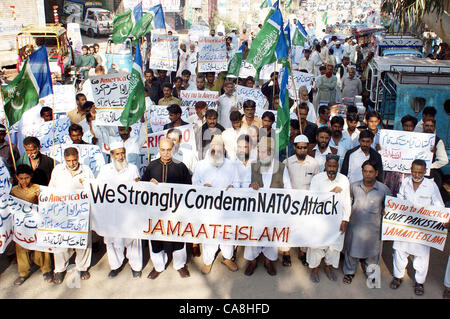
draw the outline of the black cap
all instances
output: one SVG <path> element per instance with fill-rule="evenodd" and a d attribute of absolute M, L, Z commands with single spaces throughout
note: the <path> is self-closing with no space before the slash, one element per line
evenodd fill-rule
<path fill-rule="evenodd" d="M 181 114 L 182 112 L 182 110 L 180 106 L 176 104 L 172 104 L 167 107 L 168 112 L 177 114 Z"/>

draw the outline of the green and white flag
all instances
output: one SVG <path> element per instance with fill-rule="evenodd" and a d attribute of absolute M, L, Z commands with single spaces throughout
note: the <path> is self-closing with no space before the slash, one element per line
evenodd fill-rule
<path fill-rule="evenodd" d="M 322 15 L 322 20 L 325 26 L 327 25 L 327 15 L 328 17 L 327 12 L 326 10 Z M 327 8 L 328 10 L 328 7 Z"/>
<path fill-rule="evenodd" d="M 139 44 L 137 41 L 135 57 L 132 71 L 130 76 L 130 80 L 128 96 L 125 106 L 120 118 L 120 122 L 127 128 L 138 121 L 142 116 L 146 109 L 145 102 L 145 95 L 143 75 L 142 66 L 142 59 Z"/>
<path fill-rule="evenodd" d="M 47 50 L 44 44 L 32 53 L 25 61 L 23 66 L 20 72 L 8 86 L 1 86 L 3 97 L 4 107 L 4 111 L 7 118 L 9 127 L 10 127 L 20 120 L 24 112 L 30 109 L 38 104 L 40 98 L 53 94 L 50 70 L 48 62 Z"/>
<path fill-rule="evenodd" d="M 2 88 L 4 100 L 4 110 L 10 126 L 14 125 L 15 123 L 19 121 L 25 111 L 38 104 L 39 100 L 38 88 L 32 75 L 30 77 L 29 62 L 30 61 L 26 60 L 21 71 L 8 86 Z"/>
<path fill-rule="evenodd" d="M 130 9 L 128 11 L 122 14 L 116 14 L 113 22 L 113 26 L 112 41 L 115 43 L 120 43 L 125 41 L 128 37 L 133 27 L 132 17 L 132 13 Z"/>
<path fill-rule="evenodd" d="M 256 80 L 260 79 L 259 78 L 259 73 L 263 66 L 267 64 L 271 64 L 277 60 L 275 53 L 275 49 L 277 45 L 279 37 L 281 33 L 281 28 L 282 22 L 281 17 L 281 13 L 278 8 L 276 12 L 280 14 L 274 15 L 265 22 L 262 28 L 253 41 L 248 55 L 246 61 L 254 66 L 256 70 Z"/>
<path fill-rule="evenodd" d="M 297 46 L 301 46 L 303 47 L 307 37 L 307 35 L 306 31 L 303 27 L 299 21 L 298 21 L 296 25 L 292 41 L 292 45 Z"/>
<path fill-rule="evenodd" d="M 285 8 L 289 8 L 293 1 L 294 0 L 288 0 L 285 4 Z"/>
<path fill-rule="evenodd" d="M 152 12 L 150 12 L 143 15 L 143 16 L 135 25 L 132 30 L 131 33 L 136 39 L 138 39 L 146 34 L 152 30 L 152 23 L 154 15 Z"/>
<path fill-rule="evenodd" d="M 233 75 L 237 77 L 239 76 L 240 70 L 241 69 L 243 53 L 245 45 L 244 41 L 239 49 L 230 60 L 228 65 L 228 69 L 227 74 L 229 75 Z"/>
<path fill-rule="evenodd" d="M 272 6 L 271 1 L 269 0 L 263 0 L 263 1 L 260 6 L 261 10 L 263 8 L 266 8 Z"/>

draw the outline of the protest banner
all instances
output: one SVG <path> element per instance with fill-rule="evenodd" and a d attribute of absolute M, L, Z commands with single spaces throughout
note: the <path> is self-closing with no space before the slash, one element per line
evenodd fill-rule
<path fill-rule="evenodd" d="M 65 163 L 64 158 L 64 150 L 69 147 L 74 147 L 78 149 L 79 155 L 79 163 L 86 165 L 90 168 L 95 177 L 97 176 L 102 166 L 105 165 L 105 159 L 99 146 L 95 145 L 87 144 L 59 144 L 51 148 L 48 156 L 52 157 L 59 163 Z"/>
<path fill-rule="evenodd" d="M 150 69 L 158 70 L 177 71 L 178 45 L 178 36 L 171 36 L 164 34 L 156 34 L 152 32 L 151 43 Z"/>
<path fill-rule="evenodd" d="M 239 189 L 231 188 L 227 190 L 200 186 L 163 183 L 157 185 L 147 182 L 138 182 L 123 184 L 106 183 L 93 180 L 86 190 L 90 199 L 92 228 L 101 236 L 113 236 L 123 238 L 136 238 L 154 240 L 203 243 L 219 243 L 231 245 L 277 247 L 285 246 L 302 247 L 321 247 L 334 243 L 340 235 L 339 231 L 343 210 L 339 194 L 289 189 Z"/>
<path fill-rule="evenodd" d="M 9 244 L 13 239 L 13 215 L 9 209 L 9 204 L 11 196 L 8 194 L 3 193 L 0 197 L 0 254 L 4 252 Z"/>
<path fill-rule="evenodd" d="M 167 110 L 168 105 L 151 105 L 150 110 L 149 124 L 153 132 L 158 132 L 163 130 L 164 125 L 170 123 L 169 114 Z M 182 120 L 186 121 L 189 116 L 189 114 L 188 107 L 183 106 L 181 107 L 182 111 L 182 117 L 181 115 Z"/>
<path fill-rule="evenodd" d="M 430 175 L 430 168 L 433 157 L 431 150 L 435 142 L 435 135 L 433 134 L 381 129 L 380 134 L 380 152 L 383 164 L 383 170 L 388 171 L 394 171 L 404 173 L 410 173 L 411 163 L 416 159 L 421 159 L 425 161 L 427 170 L 426 175 Z"/>
<path fill-rule="evenodd" d="M 256 104 L 256 109 L 263 109 L 266 103 L 267 103 L 267 99 L 261 91 L 260 89 L 250 88 L 244 86 L 238 85 L 237 84 L 236 90 L 238 97 L 238 99 L 244 102 L 247 100 L 253 100 Z"/>
<path fill-rule="evenodd" d="M 200 37 L 198 43 L 199 50 L 198 57 L 198 72 L 216 72 L 227 71 L 228 65 L 225 37 Z"/>
<path fill-rule="evenodd" d="M 201 101 L 205 101 L 209 109 L 213 109 L 217 110 L 217 105 L 216 103 L 219 97 L 219 92 L 215 91 L 200 91 L 182 90 L 180 96 L 181 101 L 182 99 L 181 107 L 188 107 L 188 116 L 195 114 L 195 106 L 196 102 Z"/>
<path fill-rule="evenodd" d="M 5 194 L 9 194 L 11 190 L 12 186 L 10 179 L 11 178 L 10 173 L 5 164 L 2 158 L 0 156 L 0 195 Z"/>
<path fill-rule="evenodd" d="M 195 152 L 196 150 L 196 143 L 194 130 L 192 124 L 184 125 L 176 128 L 181 131 L 182 135 L 182 139 L 180 147 L 190 149 Z M 150 134 L 149 134 L 148 138 L 149 152 L 152 155 L 158 154 L 159 141 L 164 137 L 166 137 L 168 130 L 165 130 Z M 147 145 L 144 145 L 141 150 L 141 153 L 146 154 L 146 149 Z"/>
<path fill-rule="evenodd" d="M 309 93 L 311 91 L 313 79 L 315 78 L 313 74 L 306 73 L 294 70 L 293 71 L 294 82 L 295 84 L 295 88 L 297 91 L 297 95 L 299 98 L 298 91 L 301 86 L 306 86 L 306 87 Z M 292 82 L 292 79 L 290 75 L 288 79 L 288 84 L 289 96 L 294 99 L 296 96 Z M 278 78 L 279 83 L 281 86 L 281 80 L 283 75 L 284 69 L 281 69 Z"/>
<path fill-rule="evenodd" d="M 112 74 L 96 76 L 90 78 L 91 85 L 97 112 L 95 123 L 96 125 L 111 126 L 123 126 L 120 122 L 120 118 L 128 96 L 129 88 L 129 74 L 118 73 L 116 74 Z"/>
<path fill-rule="evenodd" d="M 37 225 L 39 216 L 38 215 L 38 206 L 10 195 L 4 194 L 1 198 L 0 211 L 3 210 L 9 212 L 12 216 L 12 237 L 15 243 L 26 249 L 48 252 L 55 252 L 55 250 L 47 247 L 42 246 L 37 243 Z"/>
<path fill-rule="evenodd" d="M 52 108 L 54 113 L 66 113 L 73 110 L 77 107 L 76 102 L 75 95 L 76 97 L 75 87 L 72 85 L 53 85 L 53 94 L 47 96 L 42 99 L 44 106 Z"/>
<path fill-rule="evenodd" d="M 425 245 L 443 251 L 447 235 L 447 230 L 442 224 L 449 221 L 450 213 L 450 209 L 445 207 L 427 206 L 420 205 L 393 197 L 387 196 L 385 200 L 385 213 L 382 224 L 382 241 L 401 241 Z"/>
<path fill-rule="evenodd" d="M 48 155 L 51 151 L 53 145 L 53 141 L 55 141 L 55 145 L 62 144 L 66 142 L 69 135 L 68 129 L 71 124 L 69 117 L 66 117 L 55 120 L 54 123 L 50 121 L 42 123 L 37 125 L 29 126 L 24 126 L 22 131 L 24 136 L 33 136 L 39 139 L 41 146 L 40 151 L 44 154 Z"/>
<path fill-rule="evenodd" d="M 77 248 L 86 249 L 88 244 L 89 222 L 89 201 L 86 194 L 83 190 L 68 192 L 63 190 L 41 186 L 41 191 L 39 197 L 39 210 L 37 228 L 37 241 L 38 245 L 46 247 Z"/>

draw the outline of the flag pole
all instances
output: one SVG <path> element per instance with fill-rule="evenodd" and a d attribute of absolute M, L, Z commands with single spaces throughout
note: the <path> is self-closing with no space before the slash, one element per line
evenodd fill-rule
<path fill-rule="evenodd" d="M 150 156 L 149 149 L 148 132 L 148 122 L 147 117 L 147 113 L 146 109 L 144 114 L 145 122 L 146 137 L 147 147 L 147 158 L 149 164 L 150 162 Z"/>
<path fill-rule="evenodd" d="M 288 56 L 290 67 L 290 73 L 292 81 L 292 85 L 294 90 L 295 96 L 295 101 L 297 105 L 297 114 L 299 122 L 300 132 L 302 134 L 303 134 L 302 127 L 300 119 L 299 107 L 298 96 L 293 75 L 291 58 L 289 57 Z"/>
<path fill-rule="evenodd" d="M 164 18 L 164 24 L 165 28 L 166 42 L 168 57 L 169 65 L 169 67 L 171 63 L 169 62 L 171 61 L 170 56 L 169 40 L 168 35 L 167 26 L 165 22 L 165 16 Z M 168 71 L 170 72 L 169 76 L 169 80 L 172 85 L 172 81 L 171 76 L 172 71 Z M 160 0 L 159 3 L 161 6 L 161 10 L 164 17 L 164 11 L 162 9 L 162 1 Z"/>
<path fill-rule="evenodd" d="M 11 136 L 10 138 L 9 121 L 7 115 L 6 117 L 6 113 L 4 110 L 5 115 L 6 124 L 6 129 L 8 137 L 9 147 L 13 163 L 14 169 L 15 173 L 16 171 L 16 164 L 12 147 Z M 0 89 L 1 98 L 4 104 L 4 101 L 3 90 Z M 7 164 L 6 162 L 5 165 Z M 4 107 L 2 108 L 4 109 Z M 12 175 L 11 177 L 13 177 Z"/>

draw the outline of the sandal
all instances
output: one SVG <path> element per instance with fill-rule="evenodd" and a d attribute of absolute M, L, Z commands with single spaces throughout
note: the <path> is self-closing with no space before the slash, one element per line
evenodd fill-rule
<path fill-rule="evenodd" d="M 58 284 L 58 285 L 62 283 L 66 274 L 66 271 L 62 272 L 56 272 L 54 275 L 53 279 L 53 283 Z"/>
<path fill-rule="evenodd" d="M 338 280 L 337 279 L 337 277 L 334 271 L 331 267 L 330 265 L 330 267 L 326 266 L 325 268 L 325 272 L 329 280 L 334 281 Z"/>
<path fill-rule="evenodd" d="M 87 271 L 80 271 L 80 278 L 83 280 L 88 280 L 90 277 L 90 273 Z"/>
<path fill-rule="evenodd" d="M 443 298 L 446 299 L 450 299 L 450 288 L 448 288 L 446 287 L 443 294 Z"/>
<path fill-rule="evenodd" d="M 403 279 L 398 278 L 394 277 L 390 284 L 390 288 L 393 289 L 397 289 L 401 284 L 403 280 Z"/>
<path fill-rule="evenodd" d="M 320 279 L 319 274 L 314 274 L 312 271 L 310 275 L 310 280 L 315 283 L 319 283 L 320 281 Z"/>
<path fill-rule="evenodd" d="M 282 265 L 286 267 L 290 267 L 291 265 L 291 260 L 290 255 L 282 255 Z"/>
<path fill-rule="evenodd" d="M 346 274 L 348 275 L 344 275 L 343 279 L 343 283 L 346 284 L 350 284 L 352 283 L 352 279 L 353 279 L 355 275 L 353 274 L 354 275 L 350 274 Z"/>
<path fill-rule="evenodd" d="M 45 282 L 50 283 L 53 281 L 53 276 L 52 272 L 48 272 L 43 274 L 44 280 Z"/>
<path fill-rule="evenodd" d="M 416 282 L 414 287 L 414 291 L 417 296 L 420 296 L 424 294 L 424 285 L 422 284 L 420 284 Z"/>
<path fill-rule="evenodd" d="M 20 286 L 21 285 L 28 279 L 30 275 L 26 276 L 20 276 L 14 281 L 14 285 L 16 286 Z"/>

